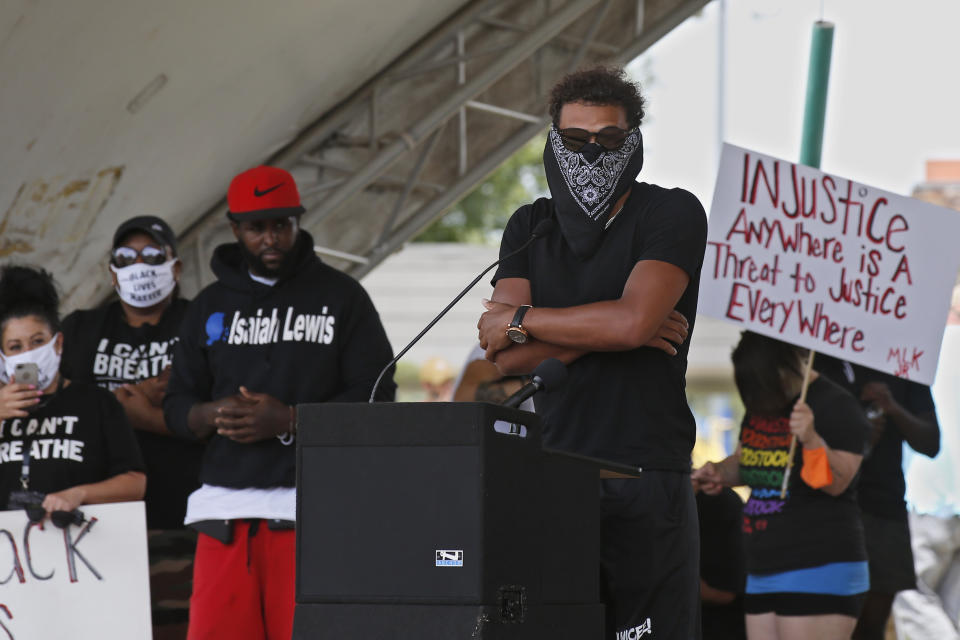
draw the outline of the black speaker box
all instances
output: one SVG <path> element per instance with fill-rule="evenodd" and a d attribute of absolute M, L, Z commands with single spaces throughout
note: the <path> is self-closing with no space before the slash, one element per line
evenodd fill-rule
<path fill-rule="evenodd" d="M 297 604 L 293 639 L 390 640 L 600 640 L 603 632 L 603 605 L 563 604 L 529 606 L 522 621 L 504 622 L 498 608 L 478 605 L 316 604 L 307 605 Z"/>
<path fill-rule="evenodd" d="M 579 461 L 544 454 L 540 448 L 540 426 L 536 415 L 483 403 L 306 404 L 298 406 L 297 597 L 294 638 L 526 638 L 600 638 L 604 612 L 598 602 L 599 532 L 597 470 Z"/>

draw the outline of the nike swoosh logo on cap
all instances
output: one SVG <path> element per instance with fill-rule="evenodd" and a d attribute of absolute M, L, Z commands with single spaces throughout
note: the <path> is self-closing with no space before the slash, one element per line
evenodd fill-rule
<path fill-rule="evenodd" d="M 254 191 L 254 195 L 257 197 L 261 197 L 281 187 L 285 183 L 281 182 L 271 187 L 261 191 L 255 186 Z"/>

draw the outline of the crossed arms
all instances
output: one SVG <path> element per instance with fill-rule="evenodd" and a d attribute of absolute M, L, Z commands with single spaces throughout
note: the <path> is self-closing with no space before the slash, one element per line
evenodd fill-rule
<path fill-rule="evenodd" d="M 674 309 L 691 280 L 685 270 L 670 263 L 654 260 L 642 260 L 634 266 L 619 298 L 566 308 L 532 308 L 524 315 L 523 326 L 533 338 L 524 344 L 512 343 L 506 335 L 506 329 L 519 305 L 532 304 L 530 281 L 524 278 L 505 278 L 497 281 L 492 298 L 478 323 L 479 339 L 488 359 L 495 363 L 505 376 L 528 373 L 546 358 L 556 358 L 567 364 L 592 351 L 623 351 L 645 346 L 658 348 L 671 355 L 677 354 L 676 347 L 688 337 L 688 320 Z"/>

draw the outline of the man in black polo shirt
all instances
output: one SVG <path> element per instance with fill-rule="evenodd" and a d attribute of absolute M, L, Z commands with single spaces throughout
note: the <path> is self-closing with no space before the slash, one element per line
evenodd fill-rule
<path fill-rule="evenodd" d="M 543 155 L 551 196 L 520 208 L 509 221 L 501 245 L 501 257 L 520 246 L 543 219 L 555 218 L 560 229 L 534 242 L 528 250 L 502 262 L 494 278 L 495 291 L 478 325 L 481 345 L 504 374 L 527 373 L 547 357 L 557 357 L 570 366 L 565 388 L 538 396 L 536 405 L 545 425 L 544 445 L 643 469 L 637 478 L 609 478 L 601 481 L 603 590 L 608 610 L 608 638 L 696 638 L 700 637 L 697 511 L 689 477 L 691 451 L 695 437 L 695 422 L 685 399 L 687 317 L 692 329 L 706 238 L 706 220 L 702 206 L 691 193 L 634 181 L 642 166 L 642 139 L 638 128 L 643 116 L 643 98 L 621 69 L 596 68 L 572 73 L 553 89 L 550 108 L 553 122 Z"/>

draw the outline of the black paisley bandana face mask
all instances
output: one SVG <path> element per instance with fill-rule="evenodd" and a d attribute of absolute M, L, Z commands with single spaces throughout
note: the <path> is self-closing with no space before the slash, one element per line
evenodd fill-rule
<path fill-rule="evenodd" d="M 585 259 L 591 256 L 602 242 L 604 229 L 611 208 L 634 183 L 641 169 L 643 161 L 642 138 L 639 130 L 630 131 L 619 150 L 607 150 L 595 143 L 588 143 L 576 152 L 567 149 L 555 127 L 550 128 L 543 156 L 546 176 L 556 210 L 561 232 L 578 259 Z"/>

